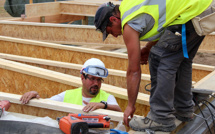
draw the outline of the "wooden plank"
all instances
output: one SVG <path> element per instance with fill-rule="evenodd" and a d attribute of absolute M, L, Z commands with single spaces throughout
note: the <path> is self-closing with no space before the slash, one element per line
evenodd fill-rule
<path fill-rule="evenodd" d="M 213 90 L 211 91 L 215 92 L 215 71 L 212 72 L 198 82 L 194 85 L 194 88 L 204 89 Z"/>
<path fill-rule="evenodd" d="M 44 98 L 48 98 L 54 95 L 61 93 L 61 92 L 69 89 L 73 89 L 82 86 L 81 79 L 81 78 L 49 70 L 36 67 L 24 64 L 6 60 L 2 59 L 0 59 L 0 75 L 1 73 L 0 82 L 0 91 L 2 92 L 18 94 L 23 94 L 28 91 L 33 90 L 37 91 L 43 99 Z M 115 96 L 118 103 L 122 110 L 124 111 L 127 105 L 126 105 L 128 100 L 127 96 L 127 92 L 125 89 L 114 86 L 113 86 L 106 84 L 102 84 L 102 85 L 101 89 Z M 148 113 L 149 109 L 149 95 L 143 93 L 139 93 L 138 96 L 136 103 L 137 110 L 136 110 L 135 114 L 140 115 L 145 115 Z"/>
<path fill-rule="evenodd" d="M 11 54 L 30 57 L 45 59 L 58 61 L 67 62 L 78 64 L 84 64 L 85 61 L 90 58 L 97 58 L 102 60 L 105 64 L 107 68 L 125 71 L 127 70 L 128 59 L 127 58 L 127 54 L 125 54 L 110 52 L 98 50 L 96 50 L 88 48 L 87 49 L 83 48 L 62 45 L 51 43 L 47 43 L 30 40 L 25 40 L 16 38 L 6 37 L 0 36 L 0 52 L 3 53 Z M 199 74 L 199 70 L 194 67 L 193 74 L 193 81 L 198 81 L 211 72 L 211 71 L 201 69 Z M 144 74 L 149 74 L 149 70 L 148 65 L 142 65 L 141 67 L 143 75 Z M 210 69 L 214 69 L 214 66 L 213 68 Z"/>
<path fill-rule="evenodd" d="M 55 15 L 50 15 L 44 16 L 45 18 L 45 23 L 61 23 L 74 21 L 81 20 L 85 18 L 84 16 L 70 15 L 62 14 L 59 14 Z M 41 21 L 41 17 L 43 16 L 38 16 L 40 17 L 25 17 L 24 19 L 20 18 L 17 18 L 9 21 L 14 21 L 29 22 L 39 22 Z"/>
<path fill-rule="evenodd" d="M 14 112 L 19 113 L 30 115 L 42 117 L 49 116 L 50 118 L 55 119 L 58 117 L 60 117 L 68 115 L 68 113 L 76 113 L 87 114 L 81 110 L 84 108 L 80 105 L 75 105 L 73 104 L 55 101 L 39 98 L 41 99 L 34 99 L 30 100 L 28 104 L 24 105 L 20 103 L 19 98 L 20 100 L 21 95 L 14 94 L 2 92 L 0 92 L 0 100 L 8 100 L 11 102 L 11 106 L 8 111 L 10 112 Z M 107 114 L 111 119 L 111 121 L 118 122 L 123 120 L 123 113 L 121 112 L 112 111 L 110 110 L 99 109 L 94 111 L 89 112 L 89 114 Z"/>
<path fill-rule="evenodd" d="M 26 4 L 25 7 L 25 15 L 28 17 L 36 17 L 40 16 L 53 15 L 60 14 L 60 3 L 58 2 L 48 2 L 44 3 L 40 3 Z"/>

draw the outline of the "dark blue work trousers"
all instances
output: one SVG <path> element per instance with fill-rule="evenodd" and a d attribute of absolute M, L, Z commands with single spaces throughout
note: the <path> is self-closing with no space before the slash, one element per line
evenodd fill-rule
<path fill-rule="evenodd" d="M 193 105 L 191 88 L 192 84 L 192 61 L 201 43 L 205 36 L 198 36 L 195 31 L 191 21 L 186 23 L 187 52 L 188 50 L 189 59 L 183 57 L 182 42 L 181 29 L 182 25 L 176 25 L 167 27 L 157 44 L 153 46 L 149 55 L 149 64 L 151 79 L 151 84 L 150 107 L 150 111 L 147 116 L 151 119 L 159 123 L 168 125 L 174 123 L 175 117 L 173 114 L 176 112 L 180 115 L 186 117 L 190 117 L 193 112 Z"/>

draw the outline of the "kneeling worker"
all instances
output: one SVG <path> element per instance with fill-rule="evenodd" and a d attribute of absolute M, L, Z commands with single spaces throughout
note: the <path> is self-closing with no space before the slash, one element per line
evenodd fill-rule
<path fill-rule="evenodd" d="M 87 112 L 92 111 L 98 109 L 105 109 L 117 111 L 121 111 L 121 109 L 118 104 L 114 96 L 100 89 L 101 85 L 104 80 L 101 78 L 106 78 L 108 75 L 108 71 L 105 67 L 104 63 L 100 60 L 95 58 L 91 58 L 85 62 L 81 71 L 79 72 L 81 73 L 82 87 L 76 88 L 78 89 L 67 90 L 57 95 L 51 97 L 50 100 L 65 102 L 85 106 L 82 111 Z M 40 98 L 39 93 L 35 91 L 31 91 L 26 93 L 20 98 L 20 101 L 24 104 L 28 103 L 30 99 L 35 98 L 33 97 Z"/>

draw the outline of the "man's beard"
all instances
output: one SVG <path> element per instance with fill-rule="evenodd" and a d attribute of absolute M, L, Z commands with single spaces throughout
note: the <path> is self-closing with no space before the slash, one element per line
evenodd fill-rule
<path fill-rule="evenodd" d="M 93 85 L 90 89 L 90 94 L 93 95 L 97 95 L 99 91 L 99 88 L 96 84 L 94 87 Z M 96 91 L 95 92 L 95 90 L 96 90 Z"/>

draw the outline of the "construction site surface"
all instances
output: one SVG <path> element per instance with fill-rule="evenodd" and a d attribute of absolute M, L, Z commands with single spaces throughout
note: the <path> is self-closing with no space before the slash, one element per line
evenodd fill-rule
<path fill-rule="evenodd" d="M 128 103 L 126 79 L 126 72 L 128 63 L 127 50 L 122 37 L 115 38 L 111 35 L 103 42 L 101 33 L 96 30 L 94 25 L 90 24 L 89 20 L 93 18 L 98 7 L 102 4 L 109 1 L 103 0 L 85 0 L 59 1 L 43 3 L 34 3 L 30 0 L 25 6 L 25 14 L 19 17 L 12 17 L 6 16 L 0 20 L 0 100 L 10 100 L 11 104 L 9 112 L 13 112 L 28 115 L 42 117 L 48 116 L 53 119 L 57 117 L 64 116 L 70 113 L 83 113 L 82 106 L 60 102 L 55 102 L 45 99 L 69 89 L 77 88 L 81 86 L 80 71 L 85 61 L 91 58 L 97 58 L 103 61 L 109 71 L 109 75 L 101 86 L 103 90 L 115 96 L 120 108 L 124 111 Z M 215 92 L 215 32 L 205 37 L 194 60 L 192 71 L 192 80 L 193 88 L 209 90 Z M 150 83 L 149 65 L 141 65 L 142 72 L 141 77 L 141 82 L 138 97 L 136 103 L 136 107 L 135 116 L 146 116 L 150 109 L 149 101 L 150 93 L 145 90 L 145 86 Z M 123 112 L 118 112 L 100 109 L 89 113 L 92 114 L 100 114 L 107 113 L 115 127 L 123 118 Z M 22 105 L 19 100 L 22 94 L 34 90 L 40 94 L 41 99 L 33 99 L 26 105 Z M 176 120 L 177 129 L 170 133 L 182 133 L 183 129 L 187 127 L 187 124 Z M 206 58 L 206 54 L 212 57 L 210 62 L 206 65 L 199 59 Z M 141 132 L 136 132 L 127 127 L 127 131 L 132 134 Z M 209 133 L 209 130 L 206 126 L 201 133 Z M 120 1 L 111 1 L 115 4 L 120 4 Z M 77 21 L 81 21 L 82 24 L 73 24 Z M 141 42 L 141 46 L 145 46 L 146 42 Z M 156 132 L 156 134 L 160 134 L 165 132 Z M 215 101 L 211 97 L 210 102 Z M 196 114 L 201 113 L 197 109 Z M 211 129 L 213 123 L 209 124 Z M 202 61 L 206 63 L 207 59 Z M 200 130 L 195 131 L 200 133 Z M 202 109 L 206 107 L 202 106 Z"/>

